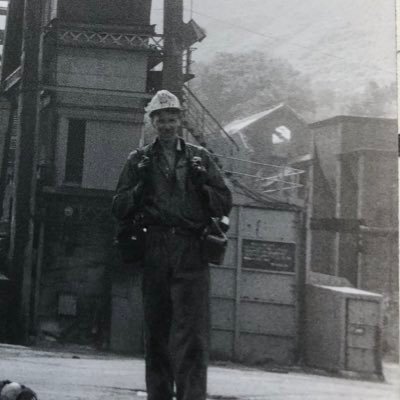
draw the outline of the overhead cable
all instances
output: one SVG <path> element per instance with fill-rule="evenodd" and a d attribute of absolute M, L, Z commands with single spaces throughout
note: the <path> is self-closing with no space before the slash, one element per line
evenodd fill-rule
<path fill-rule="evenodd" d="M 256 31 L 246 27 L 221 19 L 220 19 L 192 9 L 190 14 L 196 14 L 204 17 L 210 19 L 214 20 L 232 28 L 248 32 L 271 40 L 276 41 L 281 39 L 280 37 Z M 353 62 L 345 58 L 332 53 L 326 52 L 319 50 L 314 47 L 303 45 L 295 42 L 291 42 L 287 44 L 297 47 L 318 53 L 328 57 L 334 58 L 345 62 L 351 64 L 356 64 L 356 62 Z M 395 72 L 378 66 L 369 65 L 358 62 L 357 64 L 370 69 L 380 70 L 387 73 L 392 73 Z M 162 11 L 162 9 L 155 9 L 152 11 Z"/>
<path fill-rule="evenodd" d="M 277 36 L 259 32 L 237 24 L 231 23 L 228 21 L 217 18 L 197 11 L 193 11 L 193 13 L 216 21 L 224 24 L 233 28 L 242 30 L 257 35 L 261 36 L 268 39 L 276 41 L 281 39 Z M 292 42 L 287 44 L 294 46 L 304 49 L 313 51 L 328 57 L 338 59 L 352 64 L 356 63 L 351 61 L 343 57 L 338 56 L 334 54 L 318 50 L 313 47 L 300 44 Z M 377 69 L 386 72 L 394 72 L 377 66 L 362 64 L 364 67 Z M 360 65 L 359 61 L 357 65 Z"/>

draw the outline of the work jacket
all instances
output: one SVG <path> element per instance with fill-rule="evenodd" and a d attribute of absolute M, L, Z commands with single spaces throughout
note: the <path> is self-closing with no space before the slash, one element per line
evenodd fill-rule
<path fill-rule="evenodd" d="M 179 138 L 176 143 L 176 157 L 175 168 L 171 170 L 163 153 L 161 145 L 158 138 L 151 144 L 134 151 L 130 154 L 121 173 L 113 200 L 112 209 L 114 216 L 122 223 L 131 220 L 140 213 L 144 225 L 173 226 L 195 231 L 199 231 L 209 223 L 211 217 L 221 217 L 229 214 L 232 206 L 232 198 L 231 193 L 225 182 L 220 170 L 207 150 L 201 147 L 190 144 Z M 195 156 L 200 157 L 207 172 L 207 182 L 199 187 L 192 182 L 190 174 L 190 160 Z M 150 157 L 150 166 L 147 178 L 143 180 L 139 179 L 137 165 L 143 156 Z"/>

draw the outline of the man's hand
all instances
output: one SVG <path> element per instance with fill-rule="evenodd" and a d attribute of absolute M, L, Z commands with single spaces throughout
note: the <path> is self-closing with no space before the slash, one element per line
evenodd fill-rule
<path fill-rule="evenodd" d="M 207 171 L 202 162 L 202 158 L 197 156 L 194 156 L 190 161 L 190 174 L 192 182 L 195 186 L 200 187 L 201 187 L 207 182 L 208 178 Z"/>
<path fill-rule="evenodd" d="M 137 165 L 136 169 L 139 180 L 144 183 L 145 182 L 149 179 L 150 175 L 150 158 L 146 156 L 143 156 Z"/>

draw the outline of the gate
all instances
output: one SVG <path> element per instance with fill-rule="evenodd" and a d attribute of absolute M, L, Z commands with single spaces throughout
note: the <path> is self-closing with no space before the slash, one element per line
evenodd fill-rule
<path fill-rule="evenodd" d="M 211 342 L 213 359 L 231 359 L 248 363 L 262 363 L 273 362 L 291 364 L 296 360 L 299 347 L 299 315 L 304 277 L 304 266 L 302 258 L 299 213 L 291 210 L 271 209 L 243 206 L 235 206 L 231 214 L 231 227 L 228 233 L 229 242 L 224 265 L 211 267 L 211 305 L 212 325 Z"/>

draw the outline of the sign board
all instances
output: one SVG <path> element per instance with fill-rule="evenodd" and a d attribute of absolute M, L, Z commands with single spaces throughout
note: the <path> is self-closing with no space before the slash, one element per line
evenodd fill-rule
<path fill-rule="evenodd" d="M 255 269 L 288 272 L 295 272 L 295 243 L 275 242 L 256 240 L 252 240 L 244 239 L 242 243 L 242 268 Z"/>

